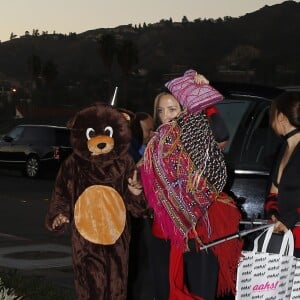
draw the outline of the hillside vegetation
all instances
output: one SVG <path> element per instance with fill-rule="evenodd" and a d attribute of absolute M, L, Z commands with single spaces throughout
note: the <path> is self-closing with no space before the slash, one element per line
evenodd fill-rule
<path fill-rule="evenodd" d="M 72 33 L 68 35 L 41 33 L 35 30 L 20 37 L 15 37 L 6 42 L 0 43 L 0 80 L 9 80 L 23 87 L 31 89 L 31 98 L 37 99 L 42 96 L 44 104 L 53 101 L 70 104 L 97 100 L 109 100 L 115 86 L 119 86 L 119 100 L 125 106 L 140 109 L 148 105 L 166 80 L 191 68 L 201 71 L 211 80 L 243 81 L 268 85 L 300 85 L 300 61 L 299 57 L 300 39 L 300 2 L 286 1 L 281 4 L 266 7 L 238 18 L 226 17 L 222 19 L 203 19 L 189 20 L 184 17 L 181 22 L 173 22 L 166 15 L 166 19 L 154 24 L 145 24 L 136 26 L 125 25 L 114 28 L 103 28 L 91 30 L 80 34 Z M 35 95 L 38 88 L 40 95 Z M 36 89 L 32 96 L 32 88 Z M 51 91 L 55 87 L 55 92 Z"/>

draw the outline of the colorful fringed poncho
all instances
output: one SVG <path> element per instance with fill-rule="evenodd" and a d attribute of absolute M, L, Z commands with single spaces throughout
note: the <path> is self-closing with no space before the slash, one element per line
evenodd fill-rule
<path fill-rule="evenodd" d="M 147 146 L 144 158 L 144 164 L 145 176 L 143 176 L 144 185 L 152 188 L 146 191 L 148 200 L 150 204 L 154 209 L 154 214 L 166 236 L 180 248 L 185 249 L 185 241 L 189 233 L 195 231 L 199 219 L 204 219 L 209 233 L 211 231 L 207 217 L 207 209 L 216 198 L 219 192 L 221 192 L 226 182 L 226 168 L 222 152 L 218 147 L 215 141 L 206 116 L 202 113 L 196 114 L 183 114 L 171 122 L 161 125 L 156 134 L 151 140 Z"/>
<path fill-rule="evenodd" d="M 141 172 L 145 195 L 154 212 L 154 219 L 161 229 L 165 238 L 171 241 L 172 249 L 176 248 L 177 254 L 188 250 L 187 245 L 188 238 L 195 238 L 200 245 L 229 234 L 235 233 L 238 229 L 240 214 L 232 199 L 221 192 L 226 182 L 226 167 L 223 155 L 214 138 L 206 116 L 203 112 L 193 114 L 182 113 L 174 121 L 161 125 L 147 146 L 144 156 L 144 165 Z M 240 254 L 241 246 L 240 241 L 233 241 L 219 247 L 215 246 L 213 250 L 219 260 L 220 268 L 218 292 L 222 294 L 234 289 L 235 269 Z"/>

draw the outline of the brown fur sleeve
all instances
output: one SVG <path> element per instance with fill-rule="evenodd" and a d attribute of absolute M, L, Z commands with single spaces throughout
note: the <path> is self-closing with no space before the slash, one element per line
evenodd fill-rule
<path fill-rule="evenodd" d="M 71 160 L 69 159 L 63 163 L 58 173 L 56 178 L 54 187 L 48 209 L 46 215 L 45 221 L 45 225 L 48 230 L 53 231 L 58 233 L 62 233 L 66 228 L 66 224 L 54 230 L 52 228 L 52 224 L 55 217 L 60 213 L 67 217 L 71 223 L 72 215 L 71 209 L 72 197 L 72 189 L 69 178 L 71 173 L 72 165 L 70 162 Z"/>

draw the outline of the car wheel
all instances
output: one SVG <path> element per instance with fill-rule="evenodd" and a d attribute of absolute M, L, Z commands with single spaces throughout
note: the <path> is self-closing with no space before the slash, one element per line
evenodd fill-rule
<path fill-rule="evenodd" d="M 28 177 L 33 178 L 37 177 L 40 169 L 40 166 L 38 158 L 35 156 L 31 156 L 27 159 L 26 163 L 26 167 L 25 172 Z"/>

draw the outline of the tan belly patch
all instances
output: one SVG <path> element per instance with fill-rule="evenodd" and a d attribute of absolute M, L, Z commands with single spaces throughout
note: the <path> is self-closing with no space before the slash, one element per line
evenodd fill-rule
<path fill-rule="evenodd" d="M 122 198 L 118 192 L 114 188 L 101 185 L 94 185 L 87 188 L 79 197 L 75 205 L 74 216 L 75 224 L 77 229 L 82 236 L 89 241 L 97 244 L 110 245 L 115 243 L 122 233 L 124 229 L 126 220 L 126 209 Z"/>

